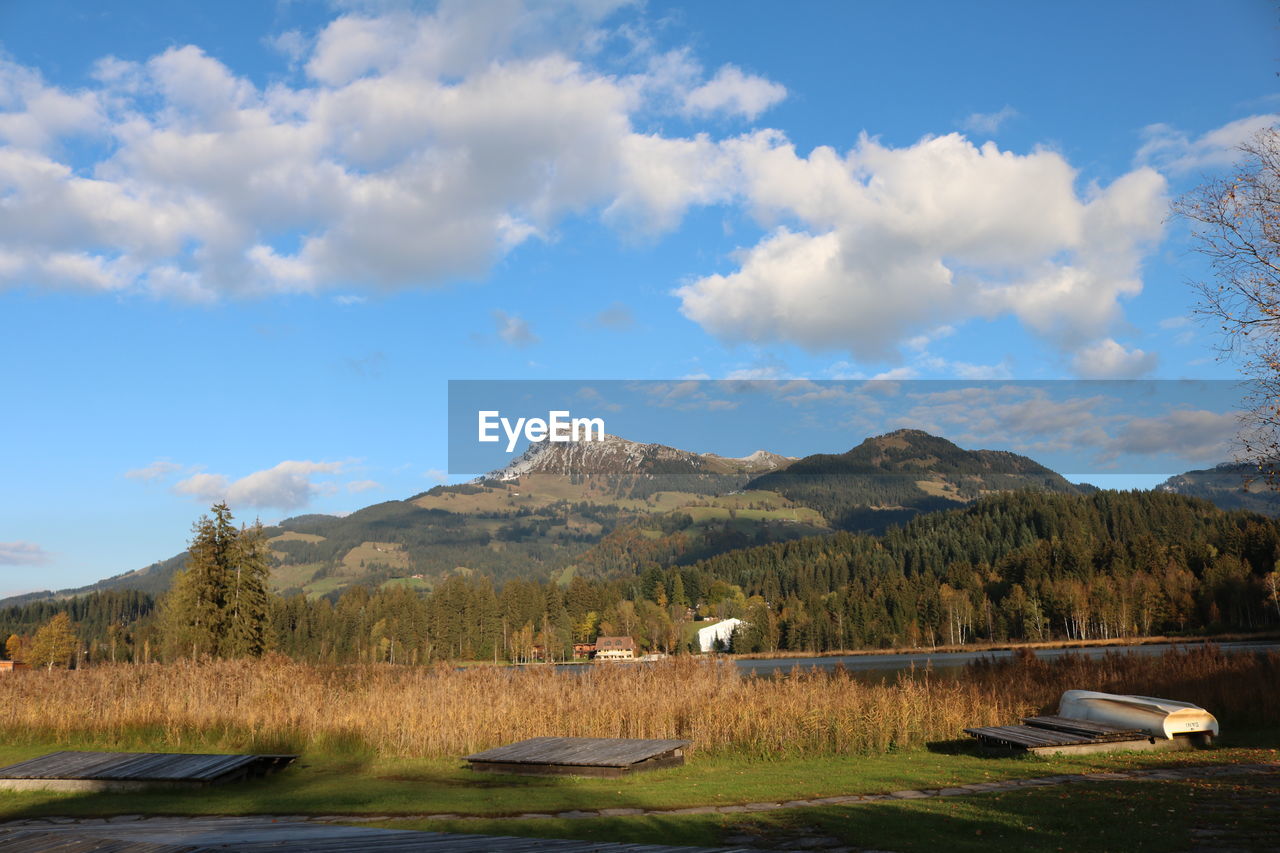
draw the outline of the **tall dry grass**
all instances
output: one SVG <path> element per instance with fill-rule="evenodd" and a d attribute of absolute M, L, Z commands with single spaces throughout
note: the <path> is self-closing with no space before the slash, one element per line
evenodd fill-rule
<path fill-rule="evenodd" d="M 1063 685 L 1156 694 L 1199 701 L 1224 718 L 1248 718 L 1246 706 L 1256 700 L 1278 708 L 1280 659 L 1197 652 L 1153 658 L 1114 655 L 1101 660 L 1067 659 L 1043 664 L 1033 659 L 975 668 L 970 679 L 916 678 L 883 685 L 868 684 L 842 673 L 796 672 L 787 677 L 743 678 L 732 663 L 682 658 L 646 666 L 600 666 L 574 673 L 545 668 L 426 668 L 383 665 L 313 666 L 278 657 L 257 661 L 214 661 L 145 666 L 105 666 L 73 672 L 25 672 L 0 679 L 0 735 L 10 739 L 52 739 L 62 743 L 179 750 L 328 751 L 367 750 L 398 757 L 456 757 L 497 745 L 541 735 L 688 738 L 700 751 L 764 757 L 877 752 L 958 737 L 965 726 L 1014 722 L 1018 716 L 1050 708 Z"/>
<path fill-rule="evenodd" d="M 1226 654 L 1213 644 L 1170 650 L 1159 656 L 1112 652 L 1096 659 L 1071 653 L 1055 659 L 1041 659 L 1026 651 L 1000 661 L 981 661 L 966 667 L 965 681 L 996 695 L 1016 695 L 1043 713 L 1055 712 L 1062 691 L 1073 688 L 1162 697 L 1195 703 L 1211 711 L 1225 727 L 1280 726 L 1280 653 Z"/>

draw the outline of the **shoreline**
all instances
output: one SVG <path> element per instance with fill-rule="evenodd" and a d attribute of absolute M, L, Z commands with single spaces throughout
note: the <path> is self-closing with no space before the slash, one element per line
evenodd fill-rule
<path fill-rule="evenodd" d="M 1026 650 L 1035 651 L 1159 645 L 1190 646 L 1234 642 L 1280 642 L 1280 631 L 1262 631 L 1251 633 L 1230 633 L 1196 637 L 1158 635 L 1145 637 L 1025 642 L 986 643 L 869 649 L 814 651 L 783 651 L 741 654 L 727 653 L 710 653 L 669 655 L 668 659 L 680 657 L 742 661 L 760 661 L 846 657 L 973 653 Z M 595 664 L 593 660 L 574 660 L 511 662 L 486 661 L 454 661 L 451 665 L 463 667 L 490 666 L 514 668 Z M 597 663 L 644 663 L 639 658 L 631 660 L 603 661 Z"/>
<path fill-rule="evenodd" d="M 736 660 L 774 660 L 860 656 L 971 653 L 999 651 L 1073 649 L 1159 645 L 1204 645 L 1214 643 L 1258 641 L 1263 642 L 1280 640 L 1280 631 L 1264 631 L 1266 632 L 1217 634 L 1203 637 L 1160 636 L 1079 640 L 991 643 L 905 647 L 878 649 L 833 650 L 817 652 L 807 651 L 784 651 L 743 654 L 724 653 L 718 656 Z"/>

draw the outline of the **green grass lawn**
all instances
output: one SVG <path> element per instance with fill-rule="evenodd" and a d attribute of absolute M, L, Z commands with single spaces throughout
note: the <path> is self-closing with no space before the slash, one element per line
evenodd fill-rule
<path fill-rule="evenodd" d="M 281 814 L 406 816 L 445 813 L 478 816 L 474 819 L 414 824 L 425 828 L 513 834 L 564 835 L 570 826 L 574 835 L 592 838 L 678 839 L 686 843 L 702 843 L 734 823 L 728 815 L 620 819 L 495 821 L 498 816 L 609 808 L 665 809 L 893 791 L 1094 770 L 1214 763 L 1278 761 L 1279 730 L 1238 737 L 1233 745 L 1189 753 L 1139 753 L 1044 759 L 983 756 L 966 751 L 913 750 L 881 755 L 754 761 L 730 757 L 692 757 L 688 765 L 619 779 L 576 777 L 526 777 L 473 773 L 454 760 L 383 759 L 369 754 L 310 754 L 279 775 L 245 783 L 198 790 L 119 794 L 77 794 L 42 792 L 0 792 L 0 819 L 51 815 L 96 816 L 119 814 Z M 921 809 L 921 833 L 928 815 L 963 814 L 977 826 L 997 803 L 1006 803 L 988 817 L 1013 832 L 1021 824 L 1005 814 L 1007 805 L 1026 795 L 1033 813 L 1041 798 L 1065 792 L 1077 799 L 1087 791 L 1081 785 L 1067 788 L 940 800 L 932 803 L 892 803 L 893 808 Z M 750 817 L 761 826 L 784 827 L 788 820 L 837 821 L 845 814 L 886 813 L 891 810 L 870 804 L 843 808 L 810 808 Z M 66 747 L 60 744 L 33 742 L 0 747 L 0 763 L 7 764 Z M 123 748 L 114 744 L 79 743 L 74 749 Z"/>
<path fill-rule="evenodd" d="M 1222 849 L 1243 850 L 1273 849 L 1280 826 L 1280 789 L 1275 776 L 1213 779 L 1193 782 L 1162 781 L 1095 783 L 916 801 L 883 801 L 858 805 L 799 808 L 760 814 L 662 816 L 593 819 L 392 821 L 380 825 L 398 828 L 559 838 L 713 846 L 726 844 L 795 849 L 797 840 L 820 838 L 847 846 L 914 853 L 1012 851 L 1033 853 L 1185 850 L 1207 835 Z"/>

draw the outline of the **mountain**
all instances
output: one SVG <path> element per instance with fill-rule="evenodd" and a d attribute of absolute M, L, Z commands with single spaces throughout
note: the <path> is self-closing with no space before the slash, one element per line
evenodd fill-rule
<path fill-rule="evenodd" d="M 1265 476 L 1254 463 L 1222 463 L 1213 468 L 1190 471 L 1171 477 L 1156 487 L 1158 491 L 1173 493 L 1206 499 L 1225 510 L 1242 509 L 1274 517 L 1280 516 L 1280 492 L 1268 484 Z"/>
<path fill-rule="evenodd" d="M 514 576 L 548 577 L 572 571 L 578 558 L 618 528 L 635 528 L 656 536 L 679 532 L 686 537 L 691 554 L 715 553 L 721 545 L 775 541 L 829 531 L 820 513 L 774 494 L 760 495 L 739 491 L 755 475 L 784 468 L 792 459 L 762 450 L 740 458 L 693 452 L 608 435 L 604 441 L 585 443 L 536 443 L 509 465 L 466 484 L 436 487 L 411 498 L 372 505 L 343 517 L 313 514 L 287 519 L 265 530 L 275 560 L 271 579 L 277 592 L 323 596 L 354 584 L 429 587 L 452 575 L 480 573 L 501 581 Z M 80 588 L 34 593 L 1 601 L 0 606 L 113 589 L 133 589 L 155 594 L 163 593 L 186 561 L 186 553 Z"/>
<path fill-rule="evenodd" d="M 478 478 L 474 483 L 503 482 L 540 475 L 562 477 L 575 484 L 592 483 L 598 489 L 610 492 L 617 498 L 641 498 L 664 490 L 716 494 L 740 488 L 755 476 L 786 468 L 794 459 L 762 450 L 743 457 L 726 457 L 711 453 L 696 453 L 654 443 L 641 443 L 607 434 L 602 440 L 586 442 L 534 442 L 508 466 Z"/>
<path fill-rule="evenodd" d="M 1097 490 L 1090 486 L 1072 484 L 1062 476 L 1031 459 L 1007 451 L 965 450 L 945 439 L 918 430 L 904 429 L 870 438 L 843 454 L 817 454 L 797 460 L 785 469 L 760 476 L 750 482 L 746 488 L 776 492 L 791 500 L 818 510 L 835 526 L 842 529 L 883 531 L 889 524 L 904 522 L 917 514 L 954 508 L 988 494 L 1024 489 L 1069 494 L 1087 494 Z"/>
<path fill-rule="evenodd" d="M 274 557 L 272 586 L 283 594 L 329 595 L 353 585 L 431 588 L 450 576 L 480 574 L 499 582 L 514 577 L 550 577 L 566 583 L 577 571 L 605 578 L 656 562 L 688 563 L 731 550 L 832 532 L 833 528 L 879 531 L 924 512 L 959 507 L 992 492 L 1026 489 L 1073 494 L 1092 492 L 1092 487 L 1074 485 L 1029 458 L 998 451 L 966 451 L 948 441 L 917 430 L 902 430 L 869 439 L 846 453 L 795 459 L 761 450 L 740 458 L 700 453 L 612 436 L 590 443 L 536 443 L 508 465 L 470 483 L 437 487 L 408 499 L 380 503 L 342 517 L 312 514 L 287 519 L 265 530 Z M 26 595 L 1 605 L 115 589 L 162 593 L 187 557 L 180 555 L 82 588 Z"/>

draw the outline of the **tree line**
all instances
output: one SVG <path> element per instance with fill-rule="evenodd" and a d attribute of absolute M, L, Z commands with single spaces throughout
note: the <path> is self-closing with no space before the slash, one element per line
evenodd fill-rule
<path fill-rule="evenodd" d="M 1263 515 L 1219 510 L 1207 502 L 1161 492 L 1100 492 L 1087 496 L 1020 492 L 987 497 L 963 509 L 924 515 L 879 536 L 839 533 L 738 549 L 693 560 L 676 531 L 667 543 L 621 530 L 565 583 L 516 577 L 498 585 L 488 574 L 460 571 L 425 593 L 395 583 L 374 589 L 358 586 L 317 599 L 268 593 L 268 553 L 259 527 L 236 528 L 225 505 L 196 525 L 188 567 L 159 602 L 142 593 L 104 592 L 62 602 L 42 602 L 0 613 L 0 635 L 21 639 L 56 613 L 66 613 L 80 637 L 82 657 L 92 661 L 255 655 L 271 649 L 296 658 L 322 662 L 475 660 L 518 661 L 571 658 L 574 643 L 592 642 L 598 635 L 629 635 L 646 651 L 687 653 L 700 619 L 738 617 L 747 623 L 733 638 L 737 652 L 808 651 L 1000 641 L 1107 638 L 1256 629 L 1280 624 L 1280 523 Z"/>

